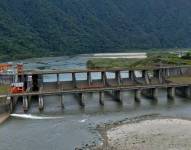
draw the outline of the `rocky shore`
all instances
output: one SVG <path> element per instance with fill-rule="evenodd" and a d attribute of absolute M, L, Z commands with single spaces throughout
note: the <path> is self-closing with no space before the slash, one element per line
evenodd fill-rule
<path fill-rule="evenodd" d="M 95 146 L 95 145 L 86 149 L 97 150 L 154 150 L 172 149 L 175 150 L 189 150 L 191 146 L 191 121 L 183 119 L 176 118 L 158 117 L 146 117 L 145 119 L 143 118 L 126 121 L 123 121 L 105 125 L 99 126 L 98 127 L 103 139 L 103 144 Z"/>

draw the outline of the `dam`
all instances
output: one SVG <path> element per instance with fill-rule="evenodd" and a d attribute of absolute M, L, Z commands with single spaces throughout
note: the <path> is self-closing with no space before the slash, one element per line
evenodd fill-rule
<path fill-rule="evenodd" d="M 25 112 L 29 109 L 30 105 L 33 101 L 34 97 L 38 100 L 38 107 L 41 112 L 46 104 L 44 97 L 54 95 L 60 97 L 60 105 L 63 109 L 66 107 L 64 103 L 64 94 L 74 94 L 80 106 L 83 108 L 86 106 L 85 99 L 85 95 L 89 93 L 98 93 L 99 95 L 98 102 L 100 106 L 104 106 L 104 98 L 105 94 L 109 94 L 113 99 L 115 101 L 120 104 L 123 104 L 121 93 L 125 91 L 132 91 L 134 94 L 134 99 L 138 104 L 141 100 L 141 95 L 142 95 L 155 101 L 158 97 L 158 89 L 167 89 L 167 97 L 170 99 L 174 99 L 175 95 L 177 94 L 184 97 L 191 98 L 191 66 L 167 66 L 163 67 L 159 66 L 160 67 L 144 68 L 134 68 L 125 69 L 121 68 L 113 69 L 106 69 L 90 70 L 86 69 L 76 70 L 31 70 L 25 71 L 21 74 L 16 74 L 19 81 L 24 83 L 25 92 L 22 93 L 2 95 L 0 96 L 6 98 L 6 102 L 9 106 L 10 112 L 13 112 L 16 106 L 18 99 L 22 99 L 22 105 Z M 47 82 L 44 81 L 44 77 L 50 75 L 55 76 L 56 80 Z M 68 80 L 64 80 L 64 76 L 68 76 Z"/>

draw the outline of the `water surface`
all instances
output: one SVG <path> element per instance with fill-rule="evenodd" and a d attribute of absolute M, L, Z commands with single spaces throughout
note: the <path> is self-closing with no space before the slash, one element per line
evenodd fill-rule
<path fill-rule="evenodd" d="M 45 105 L 44 112 L 38 112 L 38 102 L 36 101 L 31 104 L 28 114 L 23 115 L 22 106 L 21 102 L 18 104 L 13 116 L 5 123 L 0 126 L 0 150 L 14 150 L 12 149 L 25 150 L 43 149 L 50 150 L 58 150 L 62 149 L 67 150 L 72 150 L 76 147 L 80 147 L 88 143 L 102 143 L 101 138 L 96 129 L 96 125 L 104 123 L 113 122 L 127 118 L 131 118 L 146 115 L 156 114 L 162 116 L 166 116 L 190 118 L 191 114 L 191 100 L 179 97 L 174 100 L 168 100 L 166 97 L 166 90 L 161 89 L 159 93 L 159 99 L 156 101 L 142 97 L 141 103 L 134 102 L 133 93 L 130 91 L 123 91 L 123 105 L 120 105 L 109 96 L 105 94 L 105 106 L 103 107 L 99 105 L 98 93 L 90 94 L 86 94 L 85 99 L 86 108 L 82 109 L 79 105 L 74 95 L 68 94 L 64 96 L 65 109 L 62 109 L 60 103 L 60 98 L 55 96 L 45 97 Z M 26 68 L 53 69 L 59 68 L 63 69 L 76 68 L 76 69 L 85 68 L 85 64 L 89 57 L 88 55 L 78 55 L 80 56 L 68 57 L 49 58 L 35 59 L 31 59 L 23 61 Z M 45 77 L 46 81 L 54 80 L 53 76 Z"/>

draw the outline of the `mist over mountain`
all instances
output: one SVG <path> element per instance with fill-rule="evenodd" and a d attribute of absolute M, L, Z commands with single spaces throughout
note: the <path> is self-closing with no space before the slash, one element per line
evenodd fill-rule
<path fill-rule="evenodd" d="M 86 53 L 119 51 L 131 49 L 167 48 L 174 48 L 178 47 L 183 48 L 187 48 L 191 47 L 191 0 L 0 0 L 0 59 L 5 59 L 10 58 L 15 59 L 31 57 L 57 55 L 71 54 Z"/>

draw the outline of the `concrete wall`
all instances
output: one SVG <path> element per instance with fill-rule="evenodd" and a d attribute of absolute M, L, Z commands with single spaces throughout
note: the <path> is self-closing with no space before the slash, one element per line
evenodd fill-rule
<path fill-rule="evenodd" d="M 9 106 L 7 105 L 0 105 L 0 114 L 7 112 L 9 112 Z"/>

